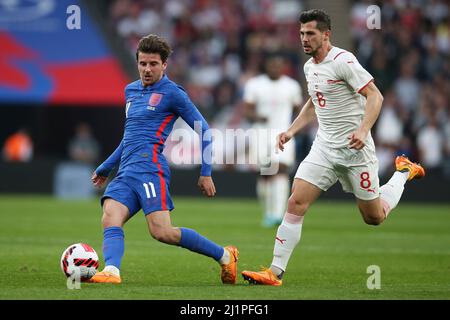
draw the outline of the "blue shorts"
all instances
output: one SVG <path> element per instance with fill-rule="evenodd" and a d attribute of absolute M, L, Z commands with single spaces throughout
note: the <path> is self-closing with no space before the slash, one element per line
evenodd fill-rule
<path fill-rule="evenodd" d="M 103 205 L 105 199 L 111 198 L 125 205 L 129 210 L 131 217 L 142 208 L 145 215 L 146 215 L 155 211 L 170 211 L 174 209 L 174 206 L 169 191 L 169 178 L 157 173 L 143 173 L 145 174 L 123 175 L 119 175 L 112 180 L 107 187 L 103 196 L 101 199 L 101 204 Z"/>

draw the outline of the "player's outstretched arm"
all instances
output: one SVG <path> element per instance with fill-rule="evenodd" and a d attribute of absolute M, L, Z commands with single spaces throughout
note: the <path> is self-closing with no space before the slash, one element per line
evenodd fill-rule
<path fill-rule="evenodd" d="M 382 95 L 374 83 L 371 82 L 359 93 L 366 97 L 366 101 L 365 112 L 362 122 L 358 129 L 351 133 L 348 138 L 350 140 L 349 144 L 349 148 L 353 148 L 359 150 L 364 147 L 367 136 L 378 117 L 380 112 L 383 100 L 383 96 Z"/>
<path fill-rule="evenodd" d="M 308 124 L 316 118 L 314 106 L 310 97 L 301 110 L 299 114 L 293 122 L 287 131 L 280 133 L 277 137 L 277 142 L 278 148 L 282 151 L 284 151 L 284 144 L 286 143 L 302 129 Z"/>
<path fill-rule="evenodd" d="M 187 95 L 184 90 L 179 90 L 178 95 L 174 95 L 175 101 L 175 106 L 174 112 L 180 116 L 199 136 L 202 148 L 201 149 L 201 155 L 202 163 L 200 176 L 209 177 L 211 176 L 212 166 L 212 139 L 208 124 L 196 106 L 192 102 Z"/>
<path fill-rule="evenodd" d="M 198 185 L 203 194 L 209 197 L 213 197 L 216 193 L 216 191 L 214 183 L 211 177 L 212 176 L 200 176 L 198 181 Z"/>

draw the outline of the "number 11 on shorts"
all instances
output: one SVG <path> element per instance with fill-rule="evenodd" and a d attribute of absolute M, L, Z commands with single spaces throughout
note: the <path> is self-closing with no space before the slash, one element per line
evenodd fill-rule
<path fill-rule="evenodd" d="M 146 193 L 147 198 L 156 197 L 156 194 L 154 184 L 151 182 L 147 183 L 143 183 L 144 188 Z M 151 190 L 151 194 L 150 192 Z"/>

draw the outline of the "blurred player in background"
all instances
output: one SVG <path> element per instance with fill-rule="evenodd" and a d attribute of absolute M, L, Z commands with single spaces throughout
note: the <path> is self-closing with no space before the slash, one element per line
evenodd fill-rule
<path fill-rule="evenodd" d="M 118 147 L 109 158 L 98 167 L 93 174 L 92 181 L 95 186 L 103 185 L 111 171 L 120 163 L 117 175 L 107 187 L 101 201 L 103 209 L 102 225 L 104 229 L 103 252 L 106 267 L 91 278 L 91 282 L 114 283 L 121 283 L 120 268 L 122 257 L 124 253 L 124 236 L 123 225 L 141 209 L 145 215 L 150 233 L 156 240 L 172 245 L 176 245 L 213 258 L 221 265 L 221 278 L 223 283 L 234 284 L 236 280 L 238 252 L 234 246 L 222 247 L 202 236 L 192 229 L 172 227 L 170 213 L 174 208 L 169 190 L 170 170 L 167 162 L 162 153 L 165 141 L 172 130 L 174 123 L 179 116 L 193 129 L 195 123 L 201 124 L 202 164 L 198 186 L 207 197 L 214 197 L 216 190 L 211 175 L 211 141 L 203 138 L 209 128 L 204 118 L 189 98 L 184 89 L 168 79 L 164 72 L 167 67 L 167 59 L 172 50 L 165 40 L 155 35 L 148 35 L 139 41 L 136 57 L 140 79 L 131 83 L 125 88 L 126 106 L 126 119 L 123 139 Z"/>
<path fill-rule="evenodd" d="M 72 138 L 69 143 L 68 150 L 70 159 L 74 161 L 91 165 L 96 164 L 98 160 L 100 152 L 100 148 L 99 144 L 97 140 L 94 136 L 90 124 L 82 122 L 77 124 L 75 128 L 75 134 Z"/>
<path fill-rule="evenodd" d="M 253 128 L 259 132 L 265 130 L 276 135 L 284 131 L 292 121 L 293 114 L 299 111 L 302 100 L 302 93 L 301 88 L 297 81 L 283 74 L 284 60 L 281 55 L 272 55 L 267 58 L 265 64 L 265 73 L 252 78 L 245 84 L 243 98 L 246 118 L 253 124 Z M 289 169 L 295 162 L 295 147 L 293 143 L 287 146 L 283 153 L 275 154 L 276 146 L 275 139 L 270 139 L 270 135 L 263 134 L 256 137 L 255 141 L 251 141 L 250 151 L 258 162 L 258 166 L 273 166 L 272 161 L 277 161 L 278 171 L 273 175 L 259 175 L 257 182 L 257 195 L 263 207 L 263 226 L 268 227 L 279 225 L 283 218 L 286 209 L 285 205 L 289 195 Z"/>
<path fill-rule="evenodd" d="M 359 63 L 352 53 L 334 46 L 330 43 L 331 25 L 329 16 L 322 10 L 304 11 L 300 16 L 300 35 L 304 52 L 312 57 L 304 64 L 304 71 L 308 85 L 309 98 L 299 114 L 287 131 L 280 134 L 277 139 L 280 150 L 284 149 L 286 143 L 309 122 L 317 119 L 319 123 L 318 133 L 309 154 L 300 165 L 296 174 L 288 204 L 287 211 L 276 235 L 271 267 L 258 272 L 242 271 L 243 277 L 251 283 L 279 286 L 292 252 L 300 240 L 302 225 L 308 207 L 325 191 L 339 180 L 344 190 L 354 194 L 360 211 L 365 222 L 371 225 L 380 225 L 397 205 L 403 192 L 406 181 L 423 177 L 425 170 L 402 155 L 395 159 L 396 171 L 388 182 L 379 189 L 378 166 L 374 144 L 370 131 L 379 114 L 383 99 L 371 76 Z"/>

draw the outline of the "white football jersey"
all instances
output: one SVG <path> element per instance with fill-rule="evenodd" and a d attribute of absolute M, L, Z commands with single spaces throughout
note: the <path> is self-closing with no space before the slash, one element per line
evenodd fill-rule
<path fill-rule="evenodd" d="M 250 79 L 246 84 L 244 90 L 243 99 L 245 102 L 255 104 L 257 115 L 268 118 L 268 122 L 260 125 L 269 128 L 284 131 L 288 129 L 292 121 L 293 110 L 294 106 L 302 104 L 302 91 L 298 82 L 287 76 L 283 75 L 279 79 L 275 80 L 270 79 L 267 75 L 263 74 Z"/>
<path fill-rule="evenodd" d="M 318 64 L 314 63 L 312 57 L 304 64 L 304 71 L 308 86 L 308 91 L 314 105 L 319 125 L 316 140 L 330 147 L 337 148 L 348 146 L 349 142 L 347 136 L 359 127 L 364 115 L 366 98 L 358 93 L 364 88 L 374 79 L 360 64 L 352 53 L 337 47 L 333 47 L 323 61 Z M 365 145 L 374 148 L 373 140 L 370 131 Z"/>

